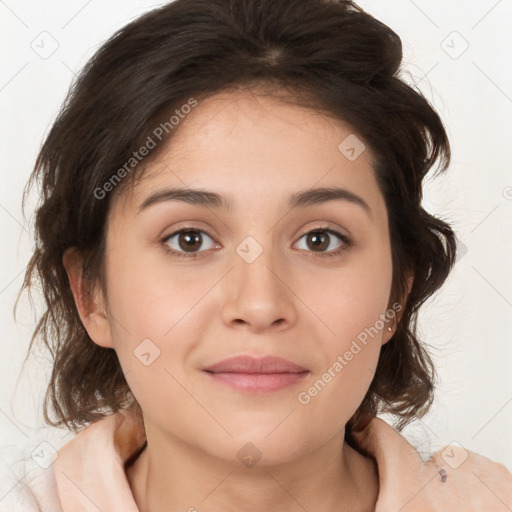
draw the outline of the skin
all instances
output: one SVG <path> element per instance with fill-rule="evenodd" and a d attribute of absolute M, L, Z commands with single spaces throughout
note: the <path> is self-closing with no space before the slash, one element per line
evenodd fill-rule
<path fill-rule="evenodd" d="M 142 181 L 114 197 L 107 224 L 107 294 L 84 295 L 77 254 L 68 250 L 64 259 L 81 318 L 93 342 L 115 349 L 132 392 L 143 409 L 148 446 L 126 473 L 139 510 L 258 511 L 264 510 L 297 511 L 373 510 L 378 492 L 378 476 L 372 461 L 343 443 L 345 425 L 363 400 L 374 374 L 381 346 L 393 336 L 395 321 L 382 329 L 306 406 L 299 403 L 297 394 L 308 389 L 351 345 L 352 341 L 390 308 L 392 266 L 387 211 L 372 168 L 373 155 L 368 147 L 352 162 L 337 147 L 353 130 L 344 124 L 319 113 L 247 91 L 222 93 L 203 101 L 183 120 L 171 143 L 148 166 Z M 268 394 L 245 393 L 215 382 L 201 369 L 234 354 L 278 355 L 310 370 L 304 381 Z M 212 191 L 228 196 L 231 210 L 168 201 L 155 204 L 138 213 L 139 206 L 153 191 L 180 186 Z M 306 188 L 344 187 L 365 200 L 372 212 L 348 201 L 338 200 L 292 209 L 287 204 L 289 196 Z M 166 246 L 187 254 L 178 234 L 164 243 L 161 239 L 184 227 L 205 230 L 197 259 L 180 258 L 165 251 Z M 321 256 L 341 248 L 345 242 L 326 232 L 328 248 L 319 249 L 303 235 L 326 226 L 347 235 L 353 244 L 336 257 Z M 235 250 L 247 236 L 252 236 L 264 251 L 249 264 Z M 133 353 L 145 338 L 157 346 L 161 354 L 147 367 Z M 261 452 L 261 459 L 251 468 L 241 463 L 236 453 L 249 442 Z"/>

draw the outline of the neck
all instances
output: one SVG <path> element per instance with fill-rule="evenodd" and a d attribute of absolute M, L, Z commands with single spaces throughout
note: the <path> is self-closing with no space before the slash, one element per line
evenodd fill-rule
<path fill-rule="evenodd" d="M 160 510 L 171 510 L 221 512 L 275 510 L 283 512 L 315 511 L 332 512 L 341 510 L 362 511 L 374 510 L 378 492 L 378 478 L 375 463 L 343 442 L 344 430 L 336 436 L 315 450 L 287 462 L 246 467 L 242 464 L 216 458 L 176 439 L 165 438 L 165 444 L 159 436 L 148 435 L 148 444 L 131 466 L 125 471 L 136 503 L 141 512 L 152 512 Z"/>

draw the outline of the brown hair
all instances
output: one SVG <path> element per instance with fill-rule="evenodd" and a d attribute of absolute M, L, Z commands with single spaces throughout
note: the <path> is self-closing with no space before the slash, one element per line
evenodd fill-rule
<path fill-rule="evenodd" d="M 445 281 L 455 261 L 456 239 L 450 225 L 426 212 L 421 205 L 423 179 L 436 164 L 440 173 L 449 166 L 450 145 L 441 120 L 426 98 L 401 78 L 402 44 L 397 34 L 349 0 L 177 0 L 145 14 L 118 31 L 97 52 L 77 77 L 40 151 L 25 192 L 38 179 L 42 190 L 35 223 L 36 249 L 31 257 L 20 292 L 32 288 L 35 277 L 40 281 L 46 307 L 32 336 L 27 358 L 37 337 L 43 340 L 55 360 L 45 399 L 43 416 L 49 424 L 77 430 L 107 414 L 136 403 L 124 377 L 115 351 L 93 343 L 80 320 L 62 260 L 65 249 L 76 246 L 83 258 L 83 268 L 88 283 L 104 283 L 104 269 L 106 221 L 112 197 L 142 175 L 143 167 L 138 164 L 111 193 L 98 200 L 97 193 L 146 141 L 158 122 L 194 97 L 197 101 L 217 93 L 239 88 L 267 90 L 297 103 L 346 122 L 374 152 L 376 176 L 388 210 L 393 266 L 391 301 L 404 305 L 393 338 L 382 347 L 376 372 L 365 398 L 347 425 L 346 437 L 382 411 L 396 415 L 399 429 L 427 412 L 432 404 L 435 374 L 432 362 L 416 332 L 417 310 Z M 415 276 L 409 294 L 406 279 L 408 271 Z M 57 419 L 50 419 L 50 405 Z M 163 144 L 152 152 L 153 159 Z"/>

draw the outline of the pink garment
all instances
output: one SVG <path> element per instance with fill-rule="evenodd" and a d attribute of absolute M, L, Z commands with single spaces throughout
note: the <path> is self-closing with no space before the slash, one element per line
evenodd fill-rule
<path fill-rule="evenodd" d="M 365 429 L 355 435 L 359 446 L 376 458 L 378 468 L 380 487 L 375 512 L 512 512 L 512 475 L 505 466 L 473 452 L 451 447 L 445 452 L 445 459 L 456 461 L 450 465 L 440 456 L 443 450 L 439 450 L 429 461 L 423 462 L 418 452 L 406 439 L 380 418 L 374 418 Z M 123 466 L 142 446 L 146 440 L 142 421 L 130 412 L 122 411 L 91 425 L 62 447 L 53 463 L 54 475 L 48 477 L 46 492 L 57 492 L 63 510 L 52 508 L 50 512 L 138 512 Z M 439 472 L 441 466 L 446 470 L 447 478 L 443 483 Z M 456 470 L 451 467 L 455 465 L 467 453 L 468 457 Z"/>

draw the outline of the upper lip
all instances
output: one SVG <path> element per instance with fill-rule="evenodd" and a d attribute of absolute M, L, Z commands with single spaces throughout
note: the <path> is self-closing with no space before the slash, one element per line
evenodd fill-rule
<path fill-rule="evenodd" d="M 271 356 L 257 357 L 245 355 L 239 355 L 230 357 L 205 368 L 202 370 L 217 373 L 237 373 L 260 374 L 285 373 L 300 373 L 308 370 L 283 358 L 275 356 Z"/>

